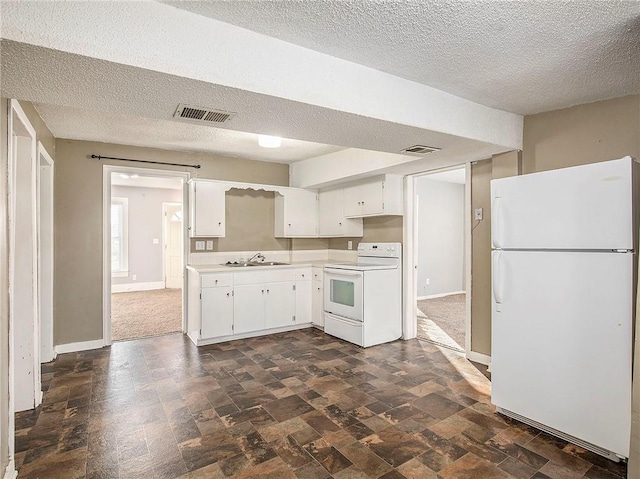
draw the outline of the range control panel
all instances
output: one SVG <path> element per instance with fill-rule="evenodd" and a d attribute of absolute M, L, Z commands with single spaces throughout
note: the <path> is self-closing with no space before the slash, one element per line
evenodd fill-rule
<path fill-rule="evenodd" d="M 358 247 L 358 257 L 381 257 L 400 258 L 402 246 L 401 243 L 360 243 Z"/>

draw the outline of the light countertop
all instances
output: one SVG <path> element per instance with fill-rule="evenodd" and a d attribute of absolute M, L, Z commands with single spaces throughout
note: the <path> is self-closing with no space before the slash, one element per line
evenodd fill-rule
<path fill-rule="evenodd" d="M 315 260 L 313 261 L 295 261 L 285 265 L 261 266 L 237 267 L 232 267 L 221 264 L 207 264 L 187 265 L 186 268 L 199 274 L 208 273 L 231 273 L 266 270 L 284 269 L 308 267 L 324 267 L 325 264 L 332 264 L 338 262 L 337 260 Z"/>

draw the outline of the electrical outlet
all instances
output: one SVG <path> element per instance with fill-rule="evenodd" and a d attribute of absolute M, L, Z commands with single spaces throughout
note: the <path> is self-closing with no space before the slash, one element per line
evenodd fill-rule
<path fill-rule="evenodd" d="M 430 279 L 428 278 L 426 278 L 425 282 L 427 287 L 428 286 L 430 285 Z"/>
<path fill-rule="evenodd" d="M 353 241 L 349 240 L 348 243 L 347 248 L 348 250 L 352 250 L 353 248 Z"/>
<path fill-rule="evenodd" d="M 195 242 L 195 248 L 197 251 L 201 251 L 205 250 L 205 241 L 204 241 L 199 240 Z"/>
<path fill-rule="evenodd" d="M 483 218 L 483 208 L 476 208 L 474 211 L 475 220 L 481 221 Z"/>
<path fill-rule="evenodd" d="M 206 243 L 206 250 L 213 250 L 213 240 L 207 240 Z"/>
<path fill-rule="evenodd" d="M 137 275 L 133 274 L 135 275 L 132 275 L 132 279 L 134 282 L 137 278 Z"/>
<path fill-rule="evenodd" d="M 152 240 L 153 245 L 154 244 L 159 244 L 159 239 L 155 238 Z"/>

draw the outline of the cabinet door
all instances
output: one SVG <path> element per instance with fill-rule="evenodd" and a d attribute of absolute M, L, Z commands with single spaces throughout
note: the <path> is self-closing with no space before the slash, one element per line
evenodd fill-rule
<path fill-rule="evenodd" d="M 251 284 L 249 285 L 240 285 L 234 287 L 234 333 L 237 334 L 255 331 L 264 329 L 264 305 L 266 292 L 263 284 Z"/>
<path fill-rule="evenodd" d="M 189 188 L 190 194 L 190 220 L 189 231 L 191 237 L 221 237 L 225 236 L 225 190 L 223 186 L 215 183 L 200 181 L 192 181 Z"/>
<path fill-rule="evenodd" d="M 233 334 L 233 299 L 231 287 L 222 287 L 218 288 L 203 288 L 201 291 L 201 306 L 202 310 L 201 331 L 201 338 L 204 339 L 225 336 Z"/>
<path fill-rule="evenodd" d="M 363 216 L 377 214 L 381 214 L 384 212 L 383 203 L 383 198 L 382 181 L 378 180 L 373 182 L 367 183 L 360 185 L 361 199 L 360 197 L 361 205 L 361 213 Z"/>
<path fill-rule="evenodd" d="M 305 281 L 296 281 L 295 302 L 295 323 L 299 324 L 310 323 L 312 320 L 312 281 L 309 280 Z"/>
<path fill-rule="evenodd" d="M 319 219 L 319 236 L 341 236 L 343 233 L 343 223 L 344 219 L 343 210 L 343 189 L 320 192 L 318 195 Z"/>
<path fill-rule="evenodd" d="M 285 217 L 286 225 L 285 230 L 288 236 L 296 237 L 297 236 L 317 236 L 317 193 L 300 189 L 298 189 L 288 191 L 285 199 L 286 211 Z"/>
<path fill-rule="evenodd" d="M 323 303 L 324 299 L 323 294 L 323 286 L 321 281 L 313 281 L 312 288 L 312 322 L 317 325 L 324 326 Z"/>
<path fill-rule="evenodd" d="M 357 217 L 362 216 L 362 207 L 363 185 L 355 185 L 344 188 L 343 193 L 343 207 L 344 215 L 348 217 Z"/>
<path fill-rule="evenodd" d="M 270 283 L 264 284 L 265 294 L 264 310 L 265 318 L 264 325 L 265 329 L 287 326 L 292 326 L 295 313 L 295 293 L 293 281 L 285 281 L 287 282 Z"/>

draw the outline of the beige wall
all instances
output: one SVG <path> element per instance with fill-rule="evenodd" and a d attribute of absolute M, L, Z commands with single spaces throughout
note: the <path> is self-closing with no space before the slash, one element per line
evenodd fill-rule
<path fill-rule="evenodd" d="M 581 105 L 570 108 L 527 116 L 524 121 L 523 156 L 523 173 L 529 173 L 608 160 L 630 155 L 640 159 L 640 138 L 638 134 L 640 119 L 640 94 L 610 100 Z"/>
<path fill-rule="evenodd" d="M 363 238 L 330 238 L 328 242 L 330 249 L 338 249 L 344 250 L 348 249 L 348 241 L 352 241 L 354 250 L 357 249 L 357 245 L 361 242 L 403 242 L 403 216 L 381 216 L 375 217 L 363 218 Z"/>
<path fill-rule="evenodd" d="M 107 164 L 187 171 L 201 178 L 280 185 L 288 185 L 288 165 L 253 161 L 198 153 L 176 152 L 164 150 L 59 139 L 55 141 L 56 151 L 55 196 L 55 265 L 54 298 L 55 315 L 54 330 L 54 344 L 62 344 L 100 339 L 102 332 L 102 165 Z M 232 193 L 229 204 L 232 211 L 227 217 L 230 221 L 233 234 L 241 216 L 246 223 L 260 222 L 272 201 L 265 201 L 259 196 L 235 197 Z M 112 161 L 101 161 L 89 158 L 91 154 L 189 164 L 201 164 L 202 168 L 197 171 L 189 168 L 169 167 Z M 257 249 L 266 249 L 274 245 L 272 237 L 268 244 L 257 241 L 250 244 Z M 259 216 L 254 218 L 254 209 L 246 209 L 244 201 L 250 202 Z M 269 218 L 273 225 L 273 212 Z"/>

